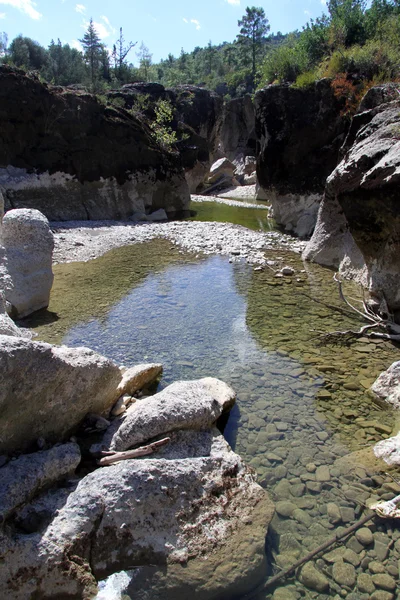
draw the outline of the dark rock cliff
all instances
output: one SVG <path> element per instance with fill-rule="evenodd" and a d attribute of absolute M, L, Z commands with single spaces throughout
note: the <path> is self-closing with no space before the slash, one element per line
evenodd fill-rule
<path fill-rule="evenodd" d="M 188 85 L 184 85 L 173 88 L 164 88 L 161 84 L 153 83 L 136 83 L 124 85 L 120 90 L 108 93 L 108 97 L 111 101 L 115 98 L 122 99 L 125 109 L 141 110 L 148 119 L 152 120 L 155 116 L 154 106 L 158 100 L 169 100 L 173 109 L 173 119 L 171 123 L 172 130 L 176 132 L 178 141 L 177 146 L 180 157 L 180 163 L 185 172 L 190 191 L 194 193 L 203 182 L 213 161 L 218 146 L 221 123 L 223 100 L 217 94 L 206 89 Z"/>
<path fill-rule="evenodd" d="M 343 239 L 351 240 L 352 248 L 357 250 L 364 263 L 364 279 L 374 297 L 383 294 L 391 310 L 400 310 L 400 289 L 398 283 L 400 272 L 400 195 L 399 191 L 400 173 L 400 96 L 395 85 L 390 84 L 370 89 L 363 100 L 359 111 L 354 117 L 342 151 L 343 159 L 327 180 L 324 200 L 320 212 L 316 230 L 304 254 L 305 258 L 338 268 L 345 273 L 347 269 L 363 267 L 360 260 L 354 260 L 348 244 L 343 244 Z"/>
<path fill-rule="evenodd" d="M 82 219 L 110 219 L 127 218 L 135 212 L 149 212 L 163 207 L 171 215 L 182 213 L 188 208 L 189 194 L 182 169 L 177 158 L 165 153 L 152 138 L 147 126 L 123 109 L 104 105 L 94 96 L 82 91 L 44 85 L 37 78 L 28 76 L 23 71 L 2 65 L 0 73 L 0 187 L 4 192 L 7 208 L 36 207 L 52 220 Z"/>
<path fill-rule="evenodd" d="M 343 105 L 335 97 L 328 80 L 320 80 L 310 87 L 300 89 L 284 85 L 270 86 L 258 92 L 255 97 L 255 128 L 257 140 L 257 174 L 259 183 L 272 201 L 275 218 L 283 227 L 303 237 L 309 235 L 314 227 L 319 203 L 322 197 L 326 179 L 337 164 L 339 149 L 343 142 L 346 124 L 341 115 Z"/>
<path fill-rule="evenodd" d="M 244 159 L 248 156 L 255 156 L 256 152 L 255 119 L 254 105 L 250 95 L 246 95 L 242 97 L 234 99 L 226 103 L 224 107 L 220 132 L 220 147 L 221 153 L 238 166 L 244 163 Z"/>

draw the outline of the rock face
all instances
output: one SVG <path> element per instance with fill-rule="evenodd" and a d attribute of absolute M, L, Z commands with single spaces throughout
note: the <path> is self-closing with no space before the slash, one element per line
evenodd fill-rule
<path fill-rule="evenodd" d="M 245 174 L 245 161 L 246 157 L 255 155 L 256 149 L 255 122 L 255 115 L 253 102 L 250 95 L 245 96 L 231 100 L 224 105 L 222 117 L 222 122 L 220 130 L 220 142 L 219 149 L 222 155 L 225 156 L 234 163 L 237 168 L 237 176 Z"/>
<path fill-rule="evenodd" d="M 343 159 L 327 179 L 325 197 L 319 218 L 319 225 L 305 253 L 305 257 L 337 268 L 347 254 L 353 270 L 364 268 L 368 286 L 372 295 L 378 298 L 383 294 L 391 310 L 400 310 L 400 290 L 398 285 L 400 238 L 400 209 L 398 186 L 400 176 L 399 141 L 400 122 L 398 94 L 391 85 L 371 89 L 361 103 L 360 111 L 354 117 L 342 151 Z M 334 222 L 336 214 L 339 225 L 332 229 L 326 215 L 331 215 L 330 220 Z M 353 265 L 353 252 L 357 247 L 356 253 Z M 351 245 L 352 251 L 347 251 Z"/>
<path fill-rule="evenodd" d="M 255 100 L 255 126 L 258 153 L 257 164 L 257 175 L 259 183 L 271 199 L 275 218 L 280 225 L 300 236 L 309 236 L 315 225 L 319 203 L 322 197 L 326 179 L 337 164 L 339 149 L 343 142 L 345 129 L 345 123 L 340 114 L 342 107 L 341 103 L 336 100 L 328 80 L 320 80 L 308 89 L 300 89 L 283 85 L 277 86 L 270 86 L 256 93 Z"/>
<path fill-rule="evenodd" d="M 37 210 L 31 209 L 18 209 L 7 212 L 3 220 L 3 239 L 6 255 L 8 273 L 12 281 L 12 287 L 6 294 L 7 300 L 11 303 L 13 317 L 23 317 L 35 311 L 48 306 L 53 279 L 52 266 L 52 254 L 54 246 L 54 240 L 47 218 Z"/>
<path fill-rule="evenodd" d="M 252 473 L 230 449 L 217 430 L 201 432 L 179 432 L 164 455 L 150 460 L 127 461 L 95 471 L 83 479 L 43 530 L 28 536 L 18 535 L 2 540 L 2 546 L 8 550 L 0 566 L 0 579 L 6 592 L 16 600 L 46 593 L 46 598 L 72 597 L 87 598 L 94 594 L 97 580 L 124 569 L 150 563 L 153 567 L 139 571 L 134 583 L 135 594 L 148 593 L 150 579 L 163 580 L 164 567 L 168 566 L 168 581 L 163 583 L 167 592 L 164 598 L 186 598 L 188 580 L 192 579 L 201 599 L 220 593 L 221 598 L 231 598 L 233 593 L 249 590 L 263 576 L 265 567 L 264 545 L 265 532 L 273 514 L 273 506 L 262 489 L 255 482 Z M 189 448 L 193 448 L 192 456 L 186 454 Z M 229 568 L 238 562 L 239 568 Z"/>
<path fill-rule="evenodd" d="M 180 86 L 165 89 L 161 84 L 147 83 L 126 84 L 118 91 L 109 93 L 109 99 L 118 98 L 123 100 L 125 108 L 137 110 L 139 106 L 147 118 L 153 119 L 155 115 L 154 108 L 156 102 L 160 100 L 166 100 L 170 102 L 174 113 L 170 128 L 177 133 L 177 146 L 180 156 L 180 163 L 183 167 L 190 192 L 194 193 L 201 188 L 210 168 L 217 150 L 222 111 L 222 99 L 215 93 L 205 89 L 189 85 Z"/>
<path fill-rule="evenodd" d="M 117 107 L 105 106 L 94 96 L 81 91 L 44 85 L 36 77 L 29 77 L 22 71 L 3 65 L 0 69 L 0 125 L 2 133 L 2 144 L 0 154 L 0 187 L 5 195 L 6 208 L 36 208 L 52 220 L 91 219 L 124 219 L 136 212 L 152 212 L 163 207 L 170 216 L 183 214 L 188 208 L 190 198 L 183 171 L 177 159 L 163 151 L 150 135 L 148 128 L 130 113 Z"/>
<path fill-rule="evenodd" d="M 116 389 L 121 380 L 121 370 L 110 360 L 86 348 L 53 347 L 51 345 L 3 335 L 0 340 L 0 453 L 26 449 L 40 437 L 53 442 L 58 442 L 71 433 L 89 412 L 100 414 L 107 413 L 115 400 Z"/>

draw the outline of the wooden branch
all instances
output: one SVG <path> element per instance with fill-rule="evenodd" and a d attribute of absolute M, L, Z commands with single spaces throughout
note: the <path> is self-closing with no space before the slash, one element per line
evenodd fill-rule
<path fill-rule="evenodd" d="M 168 437 L 163 439 L 153 442 L 145 446 L 140 447 L 136 449 L 122 452 L 102 452 L 103 458 L 97 461 L 100 466 L 108 466 L 120 461 L 132 459 L 143 456 L 151 454 L 157 452 L 159 448 L 169 443 L 171 439 Z"/>
<path fill-rule="evenodd" d="M 318 547 L 297 561 L 292 565 L 268 580 L 249 594 L 244 596 L 244 600 L 250 600 L 254 598 L 263 591 L 271 587 L 289 575 L 299 567 L 308 562 L 318 554 L 325 550 L 343 538 L 346 537 L 361 527 L 376 516 L 376 513 L 372 512 L 372 513 L 367 514 L 354 524 L 343 531 L 340 535 L 336 535 L 329 539 Z"/>
<path fill-rule="evenodd" d="M 375 318 L 372 317 L 366 314 L 359 310 L 350 303 L 345 297 L 343 293 L 342 286 L 342 282 L 338 279 L 337 275 L 338 275 L 336 272 L 333 278 L 334 280 L 338 285 L 340 299 L 355 312 L 360 316 L 374 323 L 377 323 L 380 319 L 379 317 Z"/>

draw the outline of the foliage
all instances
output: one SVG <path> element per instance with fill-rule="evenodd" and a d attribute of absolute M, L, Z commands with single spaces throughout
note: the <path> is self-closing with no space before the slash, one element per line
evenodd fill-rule
<path fill-rule="evenodd" d="M 139 72 L 142 78 L 145 82 L 149 82 L 149 74 L 150 68 L 152 64 L 152 55 L 149 50 L 149 48 L 145 45 L 143 41 L 142 42 L 138 52 L 136 54 L 139 60 Z"/>
<path fill-rule="evenodd" d="M 95 90 L 97 81 L 100 75 L 101 67 L 104 75 L 104 68 L 106 59 L 104 46 L 102 44 L 94 26 L 93 19 L 91 18 L 87 29 L 82 39 L 79 40 L 83 46 L 84 52 L 84 58 L 90 69 L 90 78 L 93 90 Z"/>
<path fill-rule="evenodd" d="M 251 65 L 252 80 L 254 84 L 257 63 L 263 48 L 263 42 L 267 33 L 269 32 L 270 28 L 269 22 L 265 15 L 264 9 L 260 7 L 247 7 L 245 15 L 237 22 L 240 28 L 240 32 L 237 37 L 238 42 L 242 52 L 246 66 Z"/>
<path fill-rule="evenodd" d="M 306 88 L 311 86 L 314 85 L 316 80 L 319 79 L 319 72 L 314 70 L 310 70 L 300 74 L 296 79 L 294 86 L 298 88 Z"/>
<path fill-rule="evenodd" d="M 172 129 L 171 125 L 173 118 L 173 107 L 170 101 L 159 99 L 156 103 L 154 108 L 155 112 L 155 120 L 149 125 L 158 144 L 160 144 L 166 151 L 171 151 L 177 141 L 177 137 L 176 132 Z"/>
<path fill-rule="evenodd" d="M 341 112 L 342 116 L 350 117 L 355 113 L 362 98 L 366 91 L 366 86 L 362 83 L 357 85 L 348 79 L 346 73 L 339 73 L 332 81 L 332 89 L 335 96 L 338 100 L 343 102 L 344 106 Z"/>
<path fill-rule="evenodd" d="M 37 70 L 39 71 L 46 66 L 48 58 L 46 50 L 37 42 L 30 38 L 19 35 L 11 42 L 8 52 L 8 61 L 15 65 L 15 66 L 24 68 L 27 70 Z"/>
<path fill-rule="evenodd" d="M 259 81 L 261 86 L 276 82 L 294 82 L 300 74 L 306 70 L 308 65 L 308 58 L 304 48 L 300 45 L 297 37 L 291 34 L 285 42 L 270 52 L 266 57 L 259 71 Z"/>

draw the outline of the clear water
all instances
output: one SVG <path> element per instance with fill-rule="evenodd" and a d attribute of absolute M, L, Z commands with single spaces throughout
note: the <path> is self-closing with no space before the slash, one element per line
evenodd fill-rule
<path fill-rule="evenodd" d="M 275 229 L 275 224 L 273 220 L 268 217 L 268 211 L 266 206 L 256 204 L 253 208 L 237 206 L 232 206 L 216 202 L 195 202 L 191 201 L 191 211 L 195 213 L 189 220 L 199 221 L 226 222 L 244 226 L 253 230 L 269 231 Z M 256 207 L 261 206 L 261 208 Z"/>
<path fill-rule="evenodd" d="M 391 480 L 376 474 L 368 446 L 387 435 L 394 423 L 394 414 L 372 403 L 367 389 L 375 377 L 398 357 L 398 350 L 389 344 L 360 340 L 345 345 L 325 342 L 322 333 L 360 327 L 357 319 L 326 305 L 340 306 L 331 271 L 316 266 L 304 265 L 294 254 L 274 252 L 267 257 L 279 264 L 290 264 L 297 270 L 294 277 L 277 279 L 269 268 L 261 274 L 245 263 L 232 263 L 220 256 L 198 259 L 180 254 L 164 241 L 118 249 L 95 261 L 58 265 L 49 309 L 30 322 L 41 339 L 73 346 L 87 345 L 123 364 L 155 361 L 164 363 L 162 387 L 178 379 L 191 379 L 208 375 L 221 378 L 233 386 L 238 395 L 237 405 L 230 415 L 225 434 L 230 443 L 257 471 L 261 483 L 278 504 L 289 500 L 296 510 L 289 516 L 275 515 L 267 544 L 272 571 L 285 567 L 326 540 L 338 527 L 346 527 L 359 517 L 368 498 L 394 496 L 387 486 Z M 317 564 L 329 577 L 330 589 L 328 594 L 311 591 L 295 578 L 282 581 L 280 599 L 344 597 L 349 591 L 362 600 L 368 598 L 354 584 L 353 589 L 340 586 L 331 576 L 332 564 L 321 558 Z M 384 570 L 396 569 L 398 556 L 392 524 L 382 523 L 374 527 L 392 547 L 384 561 Z M 356 573 L 368 572 L 367 557 L 374 558 L 373 547 L 359 551 Z M 327 513 L 328 503 L 334 503 L 342 516 L 334 524 Z M 271 598 L 271 592 L 261 592 L 259 598 Z"/>

